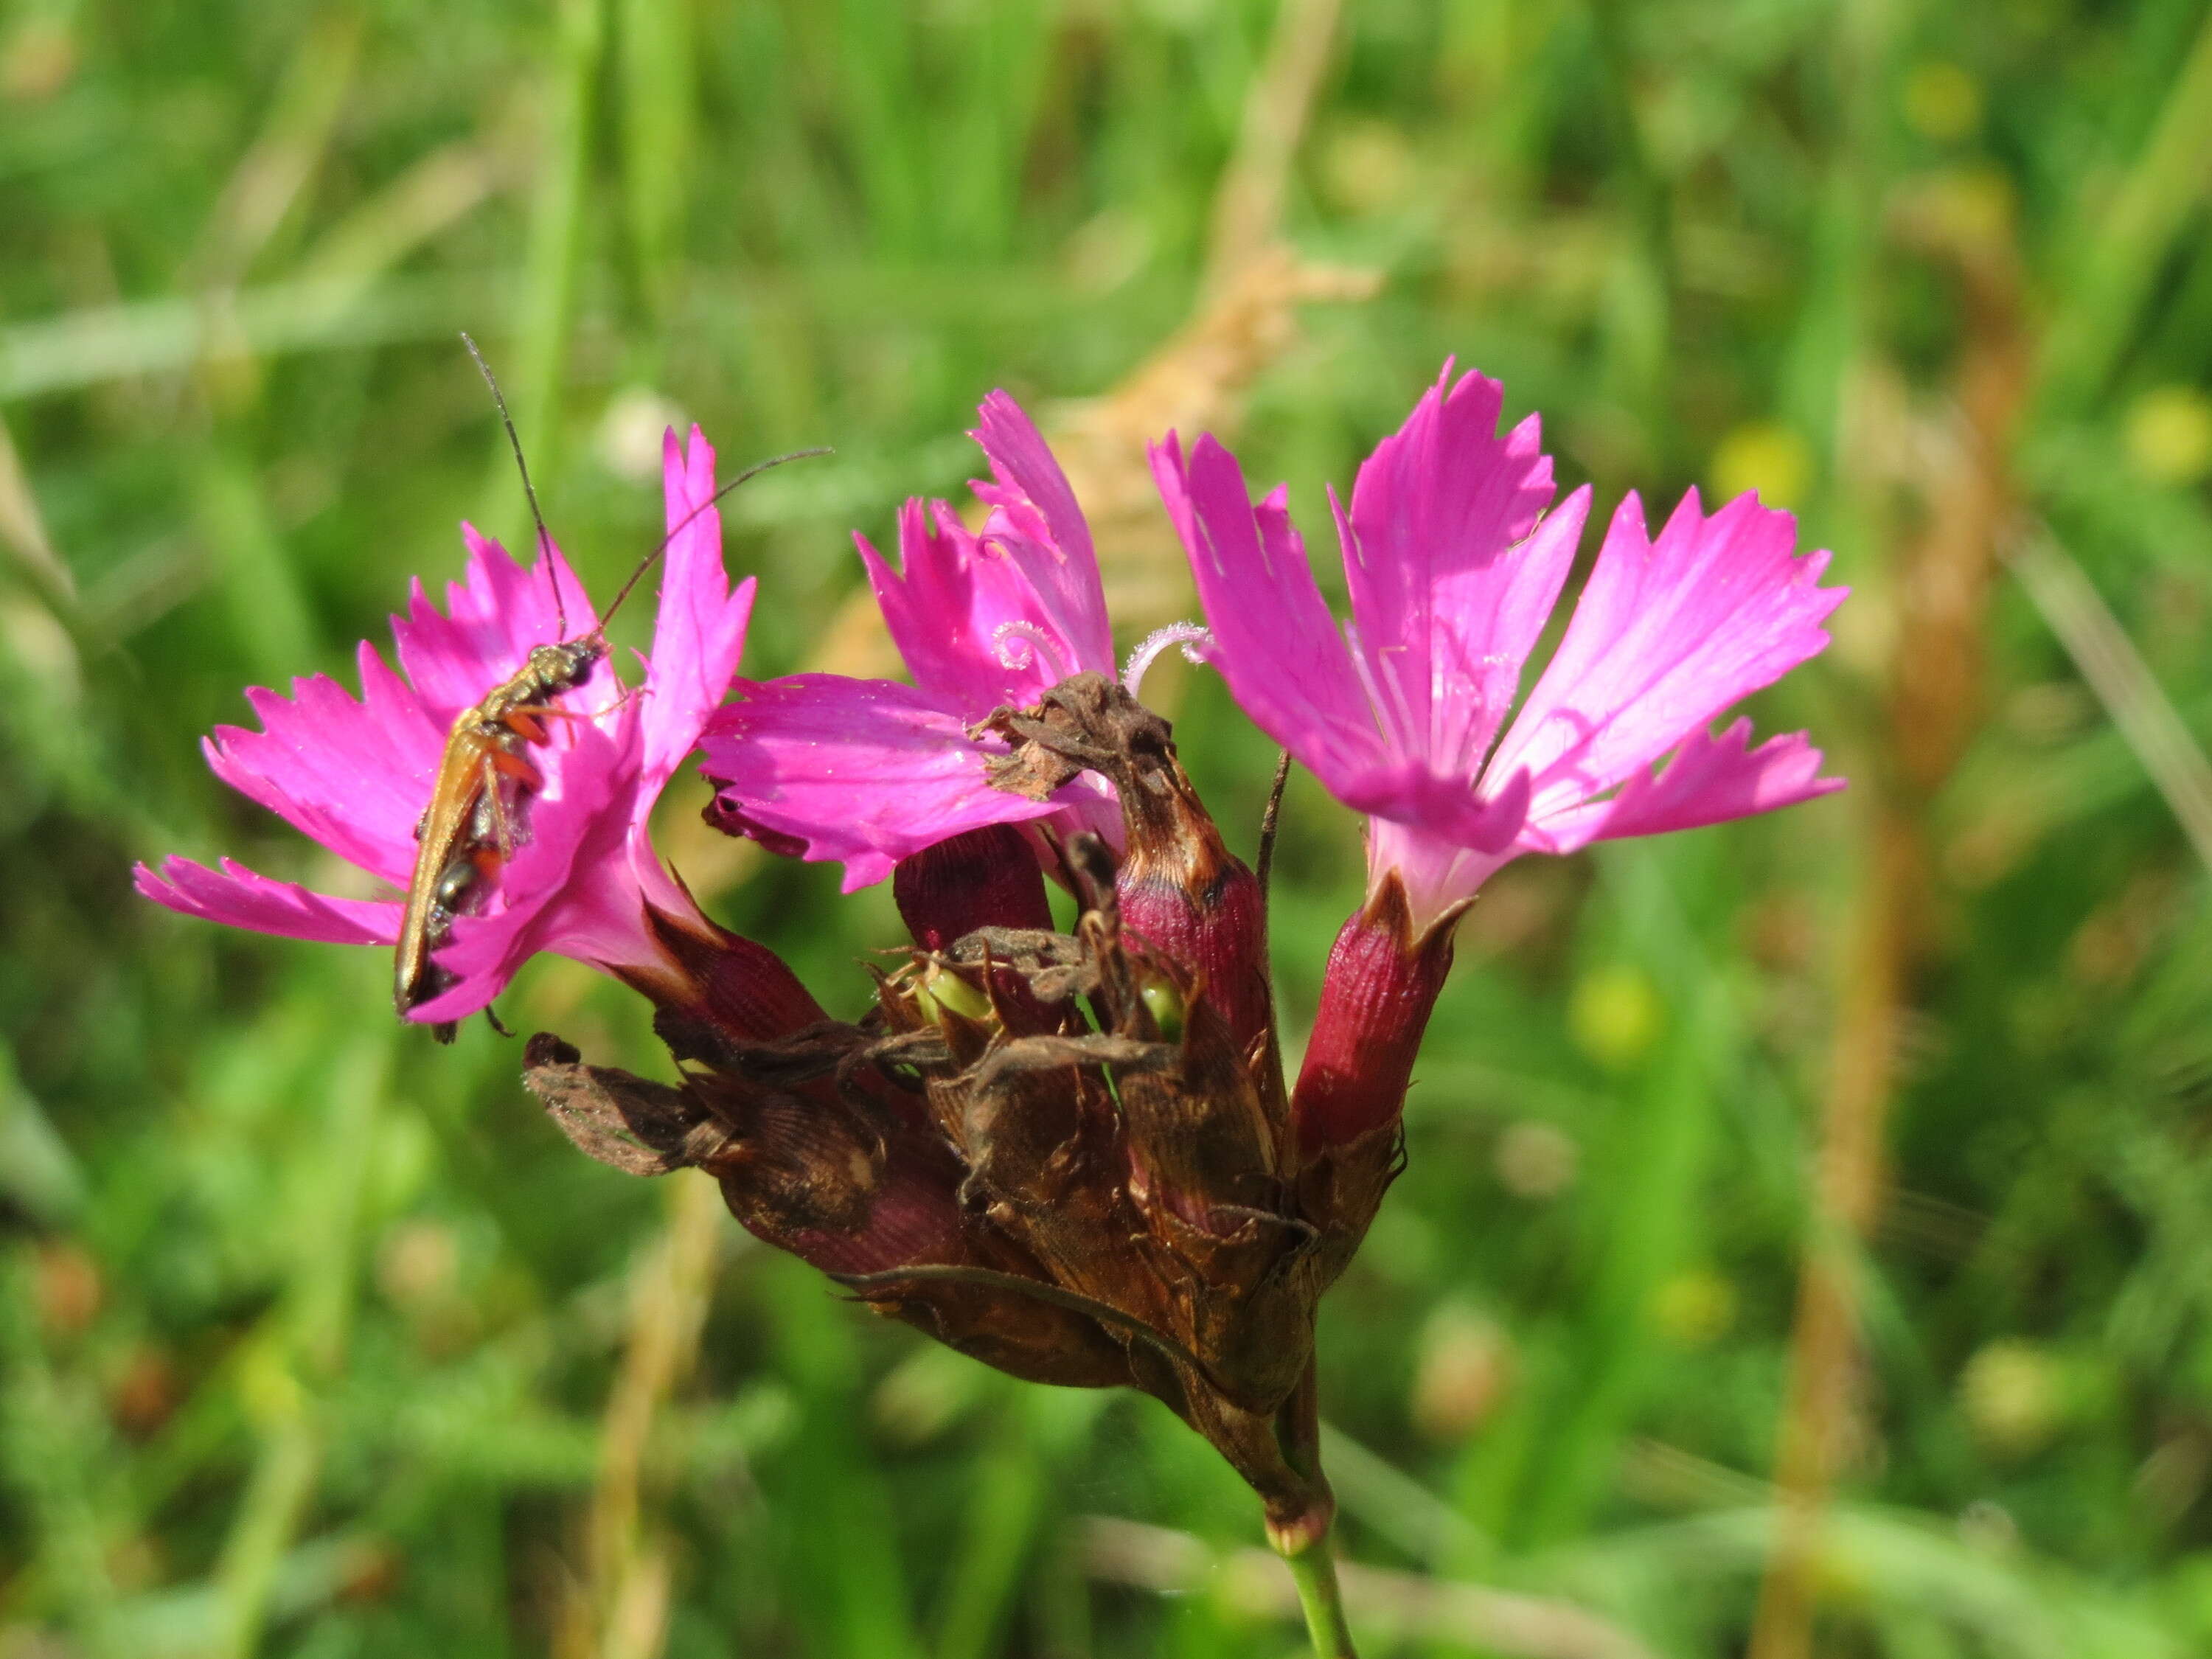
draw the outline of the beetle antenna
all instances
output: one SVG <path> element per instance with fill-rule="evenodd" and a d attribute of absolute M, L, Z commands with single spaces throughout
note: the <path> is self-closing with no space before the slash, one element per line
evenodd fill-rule
<path fill-rule="evenodd" d="M 717 489 L 712 496 L 687 513 L 638 565 L 600 617 L 603 628 L 655 561 L 664 553 L 678 534 L 743 484 L 763 472 L 791 461 L 835 453 L 830 447 L 815 447 L 780 455 L 755 464 Z"/>
<path fill-rule="evenodd" d="M 557 562 L 551 557 L 552 544 L 507 402 L 492 370 L 471 335 L 464 330 L 459 337 L 475 362 L 491 392 L 520 475 L 538 537 L 540 556 L 545 559 L 556 605 L 556 629 L 561 635 L 566 635 L 565 602 L 559 579 Z"/>

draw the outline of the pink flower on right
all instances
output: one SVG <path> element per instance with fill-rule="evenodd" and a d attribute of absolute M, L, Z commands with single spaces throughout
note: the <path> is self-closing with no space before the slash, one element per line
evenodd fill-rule
<path fill-rule="evenodd" d="M 1717 715 L 1826 647 L 1823 622 L 1848 590 L 1818 586 L 1828 554 L 1795 555 L 1796 520 L 1744 495 L 1708 517 L 1692 490 L 1653 538 L 1634 493 L 1620 502 L 1558 649 L 1509 726 L 1523 672 L 1571 572 L 1591 500 L 1587 486 L 1550 511 L 1556 488 L 1534 415 L 1499 436 L 1500 383 L 1447 365 L 1438 381 L 1360 468 L 1348 514 L 1331 491 L 1354 620 L 1340 629 L 1319 592 L 1279 488 L 1255 507 L 1236 459 L 1208 434 L 1185 453 L 1174 434 L 1152 453 L 1155 477 L 1190 559 L 1213 639 L 1205 653 L 1248 714 L 1341 801 L 1369 814 L 1369 902 L 1340 936 L 1297 1096 L 1301 1134 L 1310 1146 L 1348 1139 L 1395 1118 L 1419 1032 L 1449 963 L 1450 924 L 1487 877 L 1523 852 L 1570 853 L 1594 841 L 1692 828 L 1792 805 L 1843 787 L 1802 732 L 1752 745 L 1747 718 L 1711 733 Z"/>

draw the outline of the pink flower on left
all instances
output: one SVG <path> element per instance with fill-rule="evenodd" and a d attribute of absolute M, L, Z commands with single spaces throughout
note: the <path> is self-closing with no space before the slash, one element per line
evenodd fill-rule
<path fill-rule="evenodd" d="M 532 955 L 550 950 L 626 978 L 659 976 L 671 967 L 665 922 L 705 937 L 719 933 L 651 848 L 647 821 L 661 792 L 728 688 L 742 650 L 756 584 L 750 578 L 732 589 L 723 562 L 712 448 L 695 427 L 687 446 L 666 434 L 663 460 L 668 545 L 653 641 L 641 685 L 625 693 L 605 659 L 559 702 L 563 716 L 545 720 L 545 741 L 523 745 L 541 781 L 530 787 L 523 834 L 477 915 L 458 916 L 434 960 L 453 982 L 407 1014 L 421 1024 L 451 1022 L 487 1006 Z M 416 580 L 407 616 L 392 618 L 398 673 L 369 641 L 359 645 L 360 697 L 321 674 L 294 681 L 290 696 L 258 687 L 246 693 L 263 729 L 221 726 L 203 745 L 217 775 L 368 875 L 404 891 L 416 862 L 416 833 L 454 718 L 518 671 L 532 647 L 585 635 L 599 621 L 577 578 L 549 538 L 530 569 L 466 525 L 467 580 L 450 586 L 442 613 Z M 289 938 L 392 947 L 402 927 L 400 902 L 331 896 L 261 875 L 227 858 L 214 868 L 174 855 L 134 874 L 141 893 L 180 913 Z"/>

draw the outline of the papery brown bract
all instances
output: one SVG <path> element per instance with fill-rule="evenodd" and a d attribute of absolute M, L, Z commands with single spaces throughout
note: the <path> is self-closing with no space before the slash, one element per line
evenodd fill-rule
<path fill-rule="evenodd" d="M 1020 1285 L 1038 1272 L 1007 1240 L 976 1236 L 963 1222 L 957 1198 L 958 1170 L 942 1146 L 912 1126 L 840 1105 L 815 1081 L 789 1089 L 744 1081 L 729 1068 L 690 1075 L 678 1089 L 616 1069 L 583 1066 L 574 1048 L 543 1032 L 528 1045 L 525 1081 L 577 1147 L 611 1167 L 648 1176 L 694 1167 L 717 1179 L 732 1214 L 755 1236 L 835 1277 L 848 1279 L 914 1268 L 923 1274 L 897 1292 L 867 1297 L 872 1305 L 975 1358 L 1025 1380 L 1071 1386 L 1113 1387 L 1131 1382 L 1123 1352 L 1081 1315 L 989 1285 L 991 1276 Z M 933 1282 L 931 1271 L 974 1276 Z"/>

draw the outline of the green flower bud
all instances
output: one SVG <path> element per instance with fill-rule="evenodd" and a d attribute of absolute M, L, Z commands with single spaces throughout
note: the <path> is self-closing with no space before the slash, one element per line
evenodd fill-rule
<path fill-rule="evenodd" d="M 1159 1030 L 1163 1040 L 1171 1042 L 1179 1041 L 1184 1030 L 1185 1009 L 1182 995 L 1174 984 L 1162 977 L 1147 980 L 1140 988 L 1139 995 Z"/>
<path fill-rule="evenodd" d="M 932 968 L 914 991 L 925 1017 L 933 1024 L 941 1023 L 940 1011 L 947 1011 L 972 1021 L 986 1021 L 993 1017 L 992 1003 L 983 990 L 951 970 Z"/>

